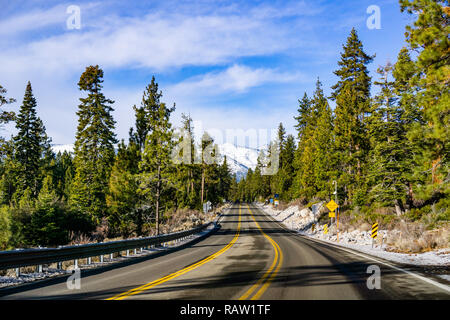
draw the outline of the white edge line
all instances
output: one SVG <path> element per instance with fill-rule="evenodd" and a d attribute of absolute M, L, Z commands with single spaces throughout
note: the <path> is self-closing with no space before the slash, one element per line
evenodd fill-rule
<path fill-rule="evenodd" d="M 276 222 L 285 229 L 292 232 L 296 235 L 300 235 L 312 241 L 314 241 L 331 246 L 332 246 L 347 252 L 367 259 L 372 260 L 394 269 L 398 271 L 401 271 L 417 278 L 428 283 L 433 285 L 450 293 L 450 286 L 449 286 L 427 278 L 410 271 L 406 270 L 400 268 L 383 261 L 374 258 L 358 252 L 354 252 L 354 251 L 346 248 L 337 244 L 330 243 L 313 238 L 301 234 L 282 225 L 282 223 L 276 220 L 262 208 L 260 208 L 263 212 L 275 222 Z"/>
<path fill-rule="evenodd" d="M 388 263 L 366 255 L 358 252 L 355 252 L 351 250 L 341 246 L 328 243 L 317 239 L 311 238 L 307 236 L 303 236 L 310 240 L 320 242 L 318 243 L 326 244 L 330 245 L 347 252 L 367 259 L 375 261 L 384 265 L 392 268 L 398 271 L 401 271 L 415 277 L 419 279 L 442 289 L 450 293 L 450 286 L 443 284 L 417 274 L 417 273 L 412 272 L 395 266 Z"/>

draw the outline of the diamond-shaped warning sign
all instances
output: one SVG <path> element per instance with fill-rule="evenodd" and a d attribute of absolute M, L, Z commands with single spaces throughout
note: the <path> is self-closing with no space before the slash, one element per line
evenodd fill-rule
<path fill-rule="evenodd" d="M 334 200 L 332 200 L 325 206 L 331 211 L 335 211 L 338 206 Z"/>

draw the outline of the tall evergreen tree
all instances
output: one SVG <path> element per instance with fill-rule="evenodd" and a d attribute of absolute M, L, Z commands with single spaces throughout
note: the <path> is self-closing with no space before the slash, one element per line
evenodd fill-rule
<path fill-rule="evenodd" d="M 154 209 L 156 221 L 156 233 L 159 234 L 161 203 L 161 199 L 164 195 L 164 192 L 173 187 L 173 177 L 174 173 L 172 160 L 173 136 L 173 130 L 170 121 L 170 115 L 175 110 L 175 106 L 168 108 L 165 103 L 160 102 L 160 98 L 163 94 L 156 91 L 158 87 L 153 76 L 152 83 L 147 87 L 147 91 L 144 93 L 143 106 L 147 113 L 148 117 L 149 132 L 147 136 L 141 162 L 139 166 L 142 173 L 141 178 L 140 193 L 149 201 L 154 203 Z"/>
<path fill-rule="evenodd" d="M 41 178 L 40 171 L 43 156 L 50 153 L 50 139 L 46 136 L 45 128 L 41 120 L 37 115 L 36 110 L 37 104 L 32 91 L 31 83 L 28 82 L 25 93 L 24 99 L 19 111 L 16 122 L 17 135 L 13 136 L 14 148 L 14 159 L 19 165 L 17 176 L 17 186 L 20 194 L 28 188 L 31 192 L 32 197 L 37 197 L 40 187 Z"/>
<path fill-rule="evenodd" d="M 320 80 L 318 78 L 316 85 L 316 90 L 312 101 L 313 109 L 317 115 L 316 126 L 312 136 L 313 163 L 314 184 L 317 192 L 317 196 L 323 199 L 327 197 L 331 192 L 331 179 L 334 175 L 333 168 L 333 126 L 332 111 L 324 94 Z"/>
<path fill-rule="evenodd" d="M 338 83 L 331 88 L 335 90 L 332 94 L 332 99 L 336 100 L 336 105 L 335 114 L 336 114 L 334 130 L 335 136 L 335 149 L 337 160 L 341 167 L 337 170 L 342 173 L 339 178 L 339 185 L 344 187 L 344 196 L 346 200 L 355 198 L 355 189 L 359 187 L 362 181 L 363 169 L 362 167 L 368 152 L 367 148 L 368 144 L 367 137 L 366 119 L 367 115 L 370 110 L 370 94 L 371 80 L 367 66 L 374 58 L 366 54 L 364 51 L 362 43 L 359 39 L 355 29 L 352 30 L 343 49 L 341 60 L 337 63 L 340 67 L 335 73 L 339 78 Z"/>
<path fill-rule="evenodd" d="M 449 19 L 450 13 L 448 1 L 438 0 L 400 0 L 401 12 L 406 11 L 410 14 L 416 14 L 417 18 L 412 25 L 406 27 L 406 39 L 410 47 L 418 53 L 417 60 L 415 64 L 415 75 L 411 78 L 409 85 L 417 87 L 417 100 L 421 108 L 420 112 L 426 125 L 416 124 L 412 129 L 409 136 L 414 144 L 421 143 L 423 151 L 415 157 L 418 165 L 415 169 L 416 176 L 422 176 L 424 183 L 417 186 L 417 192 L 425 201 L 447 197 L 450 192 L 448 179 L 450 135 L 448 106 L 450 105 L 450 93 L 448 89 L 450 76 L 450 40 L 448 36 L 450 29 Z"/>
<path fill-rule="evenodd" d="M 192 208 L 198 207 L 199 201 L 199 197 L 196 191 L 195 193 L 198 173 L 198 167 L 195 163 L 196 155 L 194 136 L 193 131 L 192 118 L 188 115 L 182 113 L 182 125 L 177 142 L 177 146 L 172 150 L 176 153 L 174 156 L 177 161 L 178 188 L 177 197 L 182 207 L 186 206 Z"/>
<path fill-rule="evenodd" d="M 101 219 L 106 213 L 106 195 L 108 192 L 108 182 L 115 155 L 114 148 L 114 144 L 118 142 L 114 133 L 115 123 L 112 115 L 113 109 L 111 105 L 115 102 L 106 98 L 102 92 L 103 74 L 103 70 L 97 65 L 87 67 L 81 76 L 78 84 L 80 91 L 87 91 L 87 97 L 80 99 L 81 103 L 77 112 L 78 118 L 78 124 L 76 136 L 74 161 L 75 169 L 75 174 L 71 188 L 71 194 L 70 201 L 71 205 L 82 211 L 90 214 L 94 222 L 99 223 Z"/>
<path fill-rule="evenodd" d="M 205 131 L 201 140 L 201 164 L 201 175 L 200 198 L 200 202 L 202 206 L 207 197 L 208 186 L 218 182 L 216 174 L 217 164 L 219 157 L 218 150 L 218 146 L 214 143 L 214 139 Z"/>
<path fill-rule="evenodd" d="M 402 111 L 399 106 L 397 97 L 394 88 L 394 82 L 391 78 L 393 67 L 389 62 L 386 66 L 380 67 L 377 71 L 381 78 L 380 80 L 373 83 L 380 87 L 380 92 L 375 98 L 374 109 L 369 120 L 370 135 L 372 148 L 369 161 L 370 167 L 368 174 L 370 189 L 370 195 L 372 200 L 383 206 L 395 206 L 398 215 L 402 214 L 404 210 L 403 201 L 405 197 L 407 184 L 405 171 L 410 170 L 405 165 L 405 160 L 408 156 L 409 150 L 407 143 L 405 129 L 402 119 Z"/>
<path fill-rule="evenodd" d="M 303 98 L 297 102 L 299 102 L 298 115 L 293 118 L 298 122 L 294 125 L 297 131 L 298 146 L 295 152 L 294 162 L 295 176 L 293 180 L 291 194 L 295 197 L 299 197 L 302 187 L 302 161 L 303 153 L 305 149 L 305 143 L 308 139 L 305 133 L 307 129 L 309 124 L 311 124 L 311 117 L 312 115 L 311 100 L 305 91 Z"/>
<path fill-rule="evenodd" d="M 402 48 L 398 55 L 397 61 L 393 68 L 394 86 L 394 90 L 397 97 L 399 106 L 402 111 L 402 122 L 406 135 L 414 130 L 414 128 L 425 125 L 422 113 L 418 105 L 416 92 L 417 86 L 410 85 L 410 81 L 416 72 L 416 67 L 410 56 L 409 52 L 406 48 Z M 408 209 L 413 207 L 415 200 L 413 185 L 425 184 L 422 174 L 416 175 L 413 169 L 417 167 L 417 157 L 410 157 L 404 158 L 404 167 L 410 169 L 404 172 L 407 180 L 407 190 L 406 205 Z M 405 153 L 417 155 L 422 153 L 422 145 L 417 141 L 409 141 L 409 151 Z"/>

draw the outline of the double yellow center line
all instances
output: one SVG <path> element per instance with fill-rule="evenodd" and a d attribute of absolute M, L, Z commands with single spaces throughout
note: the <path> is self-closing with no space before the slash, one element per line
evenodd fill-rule
<path fill-rule="evenodd" d="M 196 263 L 178 271 L 156 280 L 148 283 L 136 288 L 130 290 L 107 299 L 108 300 L 122 300 L 128 297 L 135 295 L 159 285 L 184 274 L 195 269 L 208 262 L 216 258 L 228 250 L 237 240 L 240 234 L 241 222 L 241 207 L 239 207 L 239 219 L 238 224 L 237 231 L 233 239 L 223 248 L 217 252 Z"/>
<path fill-rule="evenodd" d="M 247 300 L 245 299 L 255 300 L 259 299 L 264 292 L 265 292 L 279 270 L 282 264 L 283 258 L 283 254 L 281 249 L 276 242 L 263 231 L 259 224 L 256 220 L 249 206 L 247 205 L 249 211 L 257 227 L 264 237 L 269 240 L 273 247 L 275 254 L 274 259 L 270 267 L 259 280 L 242 295 L 238 300 Z"/>
<path fill-rule="evenodd" d="M 119 294 L 107 299 L 108 300 L 122 300 L 126 298 L 143 292 L 163 283 L 180 276 L 199 267 L 221 255 L 232 247 L 239 237 L 241 228 L 241 206 L 239 206 L 239 219 L 236 233 L 234 237 L 227 245 L 217 252 L 207 257 L 196 263 L 171 274 L 120 294 Z M 257 227 L 264 237 L 269 240 L 275 251 L 275 257 L 270 267 L 259 280 L 242 295 L 238 300 L 243 300 L 248 299 L 255 300 L 261 297 L 261 295 L 265 292 L 280 268 L 283 260 L 283 254 L 280 248 L 276 242 L 264 232 L 255 218 L 249 206 L 247 205 L 249 212 Z"/>

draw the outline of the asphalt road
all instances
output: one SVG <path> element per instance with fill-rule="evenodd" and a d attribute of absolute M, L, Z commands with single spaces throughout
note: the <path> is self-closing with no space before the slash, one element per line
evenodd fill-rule
<path fill-rule="evenodd" d="M 274 300 L 325 299 L 450 299 L 450 292 L 447 286 L 424 280 L 424 275 L 404 272 L 405 268 L 390 263 L 394 268 L 384 264 L 381 259 L 376 259 L 303 237 L 286 229 L 255 206 L 244 204 L 236 204 L 227 211 L 220 222 L 220 229 L 204 239 L 183 248 L 160 256 L 135 260 L 118 266 L 101 268 L 81 273 L 80 289 L 68 290 L 65 277 L 6 290 L 0 290 L 0 299 L 108 299 L 112 300 L 145 299 L 245 300 L 268 299 Z M 371 264 L 380 267 L 380 289 L 369 289 L 366 282 L 372 274 L 366 273 Z"/>

